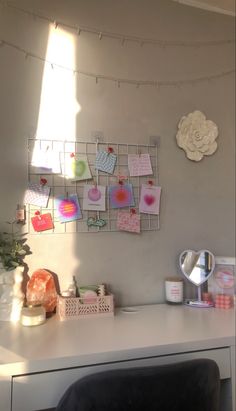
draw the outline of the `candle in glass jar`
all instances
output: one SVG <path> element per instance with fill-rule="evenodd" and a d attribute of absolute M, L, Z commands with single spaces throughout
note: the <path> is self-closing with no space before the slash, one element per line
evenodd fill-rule
<path fill-rule="evenodd" d="M 44 307 L 40 304 L 33 305 L 29 304 L 28 305 L 23 307 L 22 309 L 21 316 L 21 324 L 25 326 L 36 326 L 44 323 L 46 319 L 46 312 Z"/>
<path fill-rule="evenodd" d="M 183 303 L 183 280 L 178 277 L 167 277 L 165 281 L 165 292 L 166 302 L 172 304 L 179 304 Z"/>

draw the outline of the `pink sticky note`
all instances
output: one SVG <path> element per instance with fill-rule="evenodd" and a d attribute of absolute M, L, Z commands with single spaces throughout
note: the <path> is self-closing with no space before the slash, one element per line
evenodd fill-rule
<path fill-rule="evenodd" d="M 142 184 L 140 197 L 139 210 L 141 213 L 154 214 L 158 215 L 159 214 L 160 202 L 161 191 L 161 187 L 147 184 Z"/>
<path fill-rule="evenodd" d="M 133 154 L 129 154 L 128 157 L 128 165 L 130 176 L 139 176 L 152 175 L 153 173 L 149 154 L 143 154 L 137 155 Z"/>
<path fill-rule="evenodd" d="M 140 215 L 136 214 L 130 214 L 129 212 L 119 211 L 117 217 L 117 227 L 119 230 L 131 232 L 136 233 L 140 233 Z"/>

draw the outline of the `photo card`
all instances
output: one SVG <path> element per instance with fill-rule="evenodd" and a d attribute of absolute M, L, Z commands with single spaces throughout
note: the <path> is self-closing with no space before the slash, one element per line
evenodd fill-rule
<path fill-rule="evenodd" d="M 33 205 L 40 207 L 46 208 L 47 206 L 50 194 L 50 186 L 30 182 L 29 181 L 28 186 L 24 198 L 24 204 L 28 204 Z"/>
<path fill-rule="evenodd" d="M 141 190 L 139 206 L 139 211 L 142 213 L 153 214 L 158 215 L 159 213 L 160 205 L 161 187 L 159 186 L 155 186 L 151 184 L 142 184 L 141 186 Z"/>
<path fill-rule="evenodd" d="M 56 197 L 55 202 L 57 214 L 58 217 L 60 222 L 63 223 L 76 220 L 78 219 L 82 219 L 82 215 L 79 202 L 77 195 L 78 194 L 70 194 L 67 196 L 62 196 Z"/>
<path fill-rule="evenodd" d="M 105 211 L 106 209 L 106 186 L 85 184 L 84 186 L 83 197 L 83 202 L 82 206 L 83 210 L 88 210 Z"/>
<path fill-rule="evenodd" d="M 108 192 L 109 190 L 109 194 L 110 204 L 111 208 L 116 208 L 129 207 L 129 206 L 133 207 L 135 204 L 134 200 L 132 184 L 128 183 L 126 183 L 121 185 L 119 184 L 110 186 Z"/>

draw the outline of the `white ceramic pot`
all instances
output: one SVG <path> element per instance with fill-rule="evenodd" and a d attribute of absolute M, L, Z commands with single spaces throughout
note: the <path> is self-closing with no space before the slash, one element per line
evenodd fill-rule
<path fill-rule="evenodd" d="M 21 290 L 22 283 L 23 279 L 23 272 L 24 268 L 19 266 L 15 270 L 7 271 L 0 267 L 0 321 L 12 321 L 14 322 L 19 321 L 22 307 L 24 299 L 24 295 Z"/>

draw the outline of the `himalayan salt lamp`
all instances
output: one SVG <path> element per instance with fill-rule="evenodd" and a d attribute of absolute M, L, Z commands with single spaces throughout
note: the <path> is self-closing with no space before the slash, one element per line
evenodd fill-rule
<path fill-rule="evenodd" d="M 27 289 L 26 293 L 27 303 L 32 304 L 41 303 L 44 307 L 47 312 L 53 312 L 56 306 L 57 302 L 57 294 L 55 284 L 53 277 L 51 273 L 44 269 L 37 269 L 32 275 L 30 279 L 27 284 Z"/>

